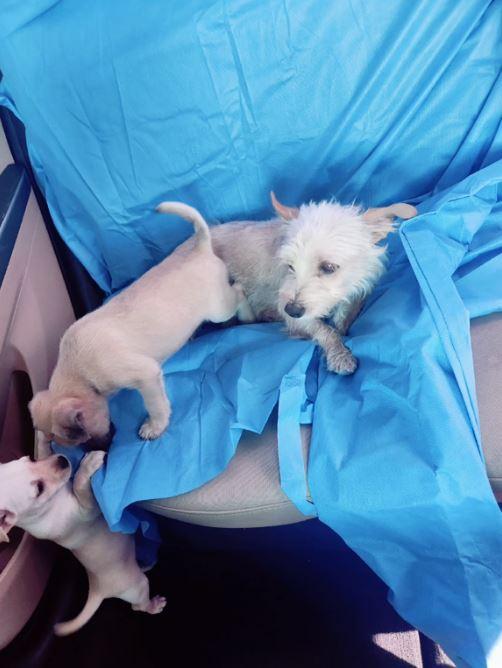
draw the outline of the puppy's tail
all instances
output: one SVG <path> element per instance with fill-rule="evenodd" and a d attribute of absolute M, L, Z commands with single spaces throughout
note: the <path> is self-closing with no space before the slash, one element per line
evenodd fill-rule
<path fill-rule="evenodd" d="M 200 213 L 194 208 L 181 202 L 171 201 L 166 201 L 159 204 L 155 209 L 160 213 L 177 215 L 192 223 L 195 229 L 195 235 L 197 240 L 211 243 L 211 240 L 209 227 Z"/>
<path fill-rule="evenodd" d="M 59 623 L 54 626 L 54 633 L 58 636 L 66 636 L 78 630 L 87 623 L 101 605 L 103 598 L 90 584 L 88 596 L 87 600 L 82 610 L 74 619 L 64 622 Z"/>

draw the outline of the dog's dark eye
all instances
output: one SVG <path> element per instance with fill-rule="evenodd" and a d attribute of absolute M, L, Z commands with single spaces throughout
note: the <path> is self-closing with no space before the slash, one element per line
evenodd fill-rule
<path fill-rule="evenodd" d="M 295 272 L 295 270 L 293 266 L 294 265 L 288 264 L 287 266 L 289 271 L 293 273 Z"/>
<path fill-rule="evenodd" d="M 44 492 L 45 486 L 43 481 L 40 480 L 36 482 L 37 493 L 37 497 L 38 497 Z"/>
<path fill-rule="evenodd" d="M 326 274 L 330 274 L 334 273 L 338 268 L 338 265 L 328 262 L 322 262 L 319 266 L 320 272 Z"/>

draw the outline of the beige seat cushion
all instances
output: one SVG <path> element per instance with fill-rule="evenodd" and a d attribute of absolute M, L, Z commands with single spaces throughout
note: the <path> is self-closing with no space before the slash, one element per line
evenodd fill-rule
<path fill-rule="evenodd" d="M 158 514 L 186 522 L 207 526 L 233 528 L 244 528 L 283 525 L 298 522 L 306 519 L 291 502 L 280 487 L 277 447 L 277 434 L 272 420 L 261 435 L 245 432 L 230 463 L 225 471 L 216 478 L 196 490 L 176 497 L 146 502 L 142 506 Z M 305 426 L 302 430 L 302 436 L 305 460 L 307 456 L 311 429 Z"/>
<path fill-rule="evenodd" d="M 175 497 L 146 502 L 142 505 L 158 514 L 186 522 L 212 527 L 243 528 L 273 526 L 298 522 L 306 519 L 287 498 L 280 486 L 276 431 L 271 423 L 261 436 L 246 433 L 242 439 L 233 458 L 225 471 L 219 476 L 205 485 L 189 493 Z M 502 314 L 474 320 L 471 329 L 479 407 L 484 447 L 489 477 L 494 490 L 502 496 Z M 310 436 L 310 427 L 302 427 L 302 433 L 305 461 L 307 459 Z"/>
<path fill-rule="evenodd" d="M 484 452 L 488 474 L 493 489 L 498 499 L 502 502 L 502 313 L 493 315 L 478 319 L 472 322 L 471 331 L 472 347 L 476 380 L 476 388 Z"/>

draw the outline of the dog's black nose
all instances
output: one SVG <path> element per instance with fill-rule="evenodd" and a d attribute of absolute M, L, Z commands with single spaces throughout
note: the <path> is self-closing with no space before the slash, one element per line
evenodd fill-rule
<path fill-rule="evenodd" d="M 305 312 L 305 307 L 297 303 L 293 302 L 288 302 L 284 309 L 287 314 L 291 317 L 295 318 L 299 318 L 303 316 Z"/>
<path fill-rule="evenodd" d="M 62 469 L 66 469 L 70 466 L 70 462 L 69 461 L 65 456 L 59 455 L 57 457 L 57 464 L 58 468 Z"/>

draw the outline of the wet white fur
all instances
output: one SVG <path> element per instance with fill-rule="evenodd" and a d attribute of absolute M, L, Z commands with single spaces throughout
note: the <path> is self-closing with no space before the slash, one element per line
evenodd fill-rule
<path fill-rule="evenodd" d="M 344 206 L 334 201 L 306 204 L 298 208 L 281 205 L 272 193 L 272 202 L 280 217 L 261 222 L 239 221 L 211 227 L 214 251 L 225 261 L 231 277 L 241 285 L 256 320 L 284 320 L 290 335 L 313 339 L 324 350 L 329 370 L 343 374 L 353 373 L 358 363 L 341 339 L 360 309 L 363 299 L 372 290 L 385 268 L 385 247 L 377 244 L 392 231 L 394 217 L 409 218 L 417 214 L 415 208 L 403 203 L 365 211 L 355 206 Z M 306 310 L 301 318 L 292 318 L 283 309 L 288 302 L 299 302 Z M 337 265 L 334 274 L 324 274 L 319 270 L 322 261 Z"/>
<path fill-rule="evenodd" d="M 369 293 L 384 270 L 385 247 L 376 245 L 372 228 L 362 217 L 362 210 L 353 206 L 343 206 L 335 202 L 323 201 L 317 204 L 308 204 L 301 206 L 297 218 L 287 223 L 278 257 L 286 273 L 279 289 L 279 311 L 290 301 L 297 301 L 306 307 L 305 319 L 328 317 L 336 306 L 364 296 Z M 319 269 L 321 262 L 328 262 L 338 267 L 333 274 L 323 274 Z M 288 270 L 288 265 L 293 265 L 294 271 Z M 387 221 L 388 232 L 393 228 Z"/>

